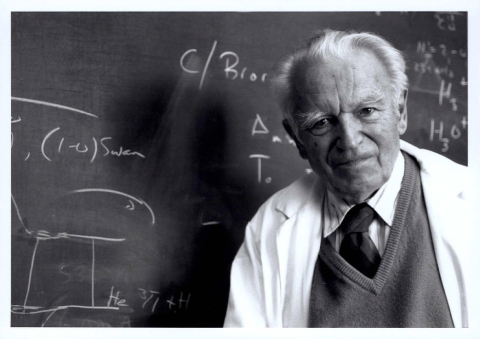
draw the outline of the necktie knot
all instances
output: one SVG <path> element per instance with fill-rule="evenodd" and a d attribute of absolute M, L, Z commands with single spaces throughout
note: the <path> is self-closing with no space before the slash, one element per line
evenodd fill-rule
<path fill-rule="evenodd" d="M 368 231 L 370 225 L 376 216 L 376 212 L 366 203 L 362 203 L 353 207 L 344 218 L 340 226 L 344 233 L 344 238 L 340 247 L 340 254 L 349 264 L 368 277 L 373 278 L 379 265 L 381 258 L 375 245 L 369 236 Z"/>
<path fill-rule="evenodd" d="M 367 232 L 370 225 L 373 221 L 375 217 L 376 212 L 366 203 L 362 203 L 356 205 L 348 211 L 341 224 L 341 228 L 344 234 L 355 233 L 360 233 Z"/>

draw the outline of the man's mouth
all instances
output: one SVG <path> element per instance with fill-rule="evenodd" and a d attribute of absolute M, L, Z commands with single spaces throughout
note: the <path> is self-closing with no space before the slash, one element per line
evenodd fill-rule
<path fill-rule="evenodd" d="M 341 167 L 345 167 L 343 168 L 350 167 L 355 167 L 362 164 L 369 159 L 370 159 L 369 155 L 364 157 L 359 157 L 348 159 L 339 159 L 335 161 L 332 162 L 332 167 L 335 169 Z"/>

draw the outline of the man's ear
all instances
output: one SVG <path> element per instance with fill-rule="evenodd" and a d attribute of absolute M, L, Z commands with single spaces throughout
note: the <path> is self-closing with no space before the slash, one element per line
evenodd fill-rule
<path fill-rule="evenodd" d="M 408 90 L 404 90 L 400 98 L 398 109 L 400 114 L 398 126 L 399 135 L 403 135 L 407 129 L 408 121 L 407 110 L 407 106 Z"/>
<path fill-rule="evenodd" d="M 284 128 L 288 134 L 294 141 L 299 152 L 301 157 L 304 159 L 308 159 L 306 151 L 303 145 L 298 139 L 295 134 L 287 119 L 282 120 L 282 124 Z"/>

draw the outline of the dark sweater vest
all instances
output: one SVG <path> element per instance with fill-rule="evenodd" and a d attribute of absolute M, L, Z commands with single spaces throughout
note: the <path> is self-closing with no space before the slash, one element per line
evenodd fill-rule
<path fill-rule="evenodd" d="M 421 184 L 419 167 L 415 160 L 403 152 L 405 160 L 405 172 L 392 226 L 383 257 L 374 279 L 368 278 L 347 263 L 335 250 L 328 239 L 323 239 L 313 278 L 310 304 L 309 327 L 454 327 L 436 262 Z"/>

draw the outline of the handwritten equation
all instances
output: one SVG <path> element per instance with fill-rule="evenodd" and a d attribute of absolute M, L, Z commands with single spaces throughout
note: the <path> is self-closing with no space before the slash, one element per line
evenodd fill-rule
<path fill-rule="evenodd" d="M 272 181 L 272 176 L 267 176 L 264 180 L 262 172 L 262 161 L 265 161 L 271 159 L 271 155 L 259 154 L 252 154 L 248 156 L 251 159 L 255 159 L 257 167 L 257 182 L 270 184 Z M 257 135 L 266 135 L 270 134 L 270 130 L 269 130 L 259 114 L 256 114 L 256 117 L 252 126 L 251 132 L 251 136 L 254 137 Z M 270 141 L 274 144 L 281 144 L 290 145 L 296 147 L 295 141 L 286 133 L 282 135 L 272 134 Z M 308 173 L 313 172 L 309 167 L 304 170 Z"/>
<path fill-rule="evenodd" d="M 138 295 L 137 297 L 143 300 L 141 308 L 147 310 L 151 313 L 155 313 L 155 311 L 159 303 L 160 299 L 160 291 L 151 290 L 147 290 L 143 288 L 138 288 Z M 188 310 L 189 305 L 191 297 L 191 293 L 185 293 L 181 292 L 178 296 L 174 295 L 170 295 L 170 297 L 163 300 L 163 302 L 167 305 L 169 310 L 175 312 L 178 310 Z M 112 285 L 109 298 L 107 303 L 107 307 L 128 307 L 130 306 L 126 297 L 122 295 L 120 290 L 116 289 Z"/>
<path fill-rule="evenodd" d="M 466 42 L 455 38 L 454 39 L 460 19 L 463 25 L 465 20 L 462 13 L 456 12 L 438 12 L 433 14 L 438 29 L 443 31 L 447 42 L 443 43 L 426 40 L 417 41 L 413 57 L 413 63 L 410 89 L 415 92 L 423 93 L 430 96 L 436 97 L 436 102 L 443 117 L 434 117 L 428 120 L 430 124 L 424 128 L 429 131 L 429 141 L 434 144 L 440 144 L 440 152 L 448 152 L 451 148 L 453 142 L 460 139 L 468 133 L 468 126 L 467 97 L 468 77 L 467 63 L 468 55 Z"/>
<path fill-rule="evenodd" d="M 90 157 L 90 163 L 93 163 L 97 157 L 114 156 L 119 157 L 128 156 L 145 157 L 142 153 L 125 148 L 123 146 L 115 147 L 112 146 L 112 137 L 107 136 L 99 138 L 92 137 L 89 143 L 81 141 L 67 141 L 62 135 L 63 130 L 59 127 L 55 127 L 46 133 L 37 149 L 40 151 L 44 159 L 51 162 L 54 153 L 60 155 L 68 155 L 73 153 L 80 154 L 84 154 Z M 12 97 L 12 100 L 38 105 L 46 106 L 77 113 L 97 119 L 96 115 L 70 107 L 48 102 L 35 100 L 24 98 Z M 22 116 L 11 116 L 11 124 L 22 124 Z M 13 131 L 11 133 L 11 149 L 14 146 L 15 138 Z M 30 158 L 31 152 L 27 150 L 24 160 L 26 161 Z"/>
<path fill-rule="evenodd" d="M 430 133 L 429 138 L 431 142 L 437 141 L 442 143 L 442 147 L 441 151 L 446 153 L 449 149 L 449 144 L 451 139 L 455 140 L 460 138 L 462 136 L 462 132 L 464 133 L 467 129 L 468 122 L 466 116 L 464 116 L 461 122 L 459 127 L 455 124 L 452 125 L 450 129 L 445 128 L 443 121 L 436 122 L 435 119 L 431 119 L 430 129 Z"/>
<path fill-rule="evenodd" d="M 77 153 L 86 153 L 90 151 L 91 156 L 90 163 L 93 163 L 98 156 L 118 156 L 116 157 L 125 156 L 137 156 L 142 158 L 146 158 L 143 154 L 129 149 L 124 149 L 122 145 L 118 149 L 114 149 L 108 144 L 112 138 L 110 137 L 103 137 L 98 140 L 93 136 L 90 146 L 86 143 L 82 142 L 78 142 L 71 144 L 64 145 L 65 138 L 61 137 L 57 140 L 58 144 L 52 141 L 52 136 L 59 133 L 61 127 L 56 127 L 47 133 L 43 139 L 41 145 L 41 152 L 44 158 L 49 161 L 53 161 L 47 154 L 46 148 L 48 143 L 53 144 L 52 148 L 59 154 L 67 154 L 68 150 L 72 150 Z"/>
<path fill-rule="evenodd" d="M 437 27 L 439 30 L 446 31 L 452 31 L 452 32 L 457 30 L 456 19 L 456 17 L 462 16 L 462 14 L 458 12 L 437 12 L 434 16 L 437 21 Z"/>
<path fill-rule="evenodd" d="M 220 54 L 218 58 L 221 62 L 225 62 L 223 70 L 226 79 L 236 80 L 244 80 L 252 82 L 260 81 L 261 82 L 265 82 L 268 73 L 262 73 L 247 71 L 248 67 L 240 67 L 240 58 L 238 54 L 232 51 L 225 51 Z M 179 62 L 181 67 L 184 72 L 194 74 L 201 73 L 199 85 L 199 89 L 202 88 L 205 78 L 212 60 L 212 58 L 216 51 L 217 41 L 215 40 L 210 51 L 208 58 L 202 68 L 192 68 L 187 61 L 189 57 L 193 56 L 198 53 L 197 49 L 190 49 L 184 52 L 180 58 Z"/>
<path fill-rule="evenodd" d="M 126 236 L 111 237 L 97 234 L 101 230 L 103 225 L 95 224 L 93 228 L 88 226 L 79 229 L 79 233 L 67 232 L 62 229 L 54 231 L 47 229 L 34 229 L 40 225 L 50 225 L 49 220 L 36 220 L 30 224 L 21 212 L 21 208 L 12 194 L 11 199 L 14 210 L 22 229 L 23 236 L 34 240 L 26 286 L 23 303 L 11 305 L 11 313 L 16 314 L 37 314 L 42 313 L 47 315 L 43 321 L 42 326 L 46 325 L 57 312 L 72 309 L 108 310 L 117 311 L 122 307 L 128 305 L 120 297 L 119 291 L 114 290 L 113 285 L 109 299 L 105 304 L 95 299 L 98 276 L 96 266 L 98 260 L 96 250 L 98 243 L 116 246 L 128 240 Z M 61 264 L 59 271 L 59 279 L 54 283 L 65 284 L 83 282 L 89 286 L 90 300 L 80 304 L 72 304 L 65 302 L 55 305 L 45 306 L 32 304 L 32 283 L 44 278 L 41 273 L 43 260 L 39 260 L 39 250 L 44 242 L 56 242 L 59 241 L 76 241 L 81 247 L 90 246 L 90 257 L 81 259 L 91 263 L 84 265 Z M 67 130 L 58 126 L 47 131 L 35 146 L 45 161 L 52 162 L 56 155 L 83 154 L 88 155 L 91 164 L 100 156 L 135 156 L 144 158 L 143 154 L 120 147 L 116 148 L 112 146 L 112 137 L 92 138 L 88 144 L 83 141 L 73 141 Z M 148 203 L 135 196 L 121 191 L 100 187 L 76 189 L 65 193 L 52 203 L 70 201 L 79 206 L 76 202 L 86 200 L 95 197 L 95 207 L 102 201 L 112 201 L 113 196 L 120 197 L 119 203 L 115 206 L 120 209 L 112 212 L 123 215 L 142 213 L 150 217 L 150 225 L 154 226 L 156 222 L 155 213 Z M 99 119 L 97 115 L 70 107 L 48 102 L 16 97 L 11 100 L 31 104 L 45 106 L 55 109 L 85 116 L 89 119 Z M 12 114 L 11 123 L 19 128 L 29 120 Z M 80 210 L 78 215 L 72 217 L 80 219 L 89 213 Z M 11 148 L 16 144 L 15 133 L 11 132 Z M 83 225 L 93 221 L 87 218 L 79 223 Z M 56 206 L 57 213 L 61 212 L 62 205 Z M 24 160 L 29 160 L 31 152 L 28 152 Z M 142 218 L 143 222 L 148 226 L 148 219 Z M 73 227 L 61 223 L 60 227 Z M 101 199 L 102 194 L 109 198 Z M 126 223 L 125 227 L 133 227 Z M 80 293 L 75 290 L 71 293 Z M 108 277 L 99 277 L 103 279 Z"/>

